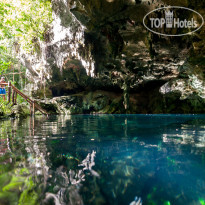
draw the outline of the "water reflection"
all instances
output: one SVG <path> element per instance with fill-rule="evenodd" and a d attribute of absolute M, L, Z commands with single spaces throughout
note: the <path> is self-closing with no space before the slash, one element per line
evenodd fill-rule
<path fill-rule="evenodd" d="M 135 197 L 134 201 L 131 202 L 130 205 L 142 205 L 142 201 L 140 197 L 138 198 L 139 197 Z"/>
<path fill-rule="evenodd" d="M 82 186 L 81 182 L 85 181 L 85 171 L 87 170 L 94 176 L 99 177 L 99 174 L 91 168 L 95 165 L 95 164 L 94 160 L 96 152 L 92 150 L 92 153 L 89 153 L 85 159 L 78 166 L 83 168 L 78 170 L 74 170 L 70 169 L 69 172 L 65 165 L 62 165 L 55 170 L 50 177 L 51 178 L 49 182 L 50 182 L 51 186 L 50 188 L 55 184 L 56 184 L 53 188 L 54 193 L 47 192 L 46 193 L 46 197 L 44 200 L 44 204 L 51 204 L 49 203 L 62 204 L 83 205 L 83 200 L 79 192 L 79 191 Z"/>
<path fill-rule="evenodd" d="M 1 122 L 0 139 L 0 204 L 24 204 L 33 197 L 33 204 L 39 203 L 44 204 L 143 204 L 150 204 L 201 205 L 205 199 L 205 115 L 102 115 L 98 116 L 84 115 L 74 116 L 55 116 L 48 119 L 41 117 L 21 121 L 17 120 Z"/>

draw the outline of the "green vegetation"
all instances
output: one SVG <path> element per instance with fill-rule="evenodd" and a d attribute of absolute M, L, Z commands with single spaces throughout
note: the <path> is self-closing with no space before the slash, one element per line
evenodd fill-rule
<path fill-rule="evenodd" d="M 0 156 L 0 204 L 4 204 L 13 205 L 13 204 L 24 205 L 28 204 L 31 205 L 38 205 L 38 198 L 39 194 L 36 189 L 37 186 L 34 181 L 31 173 L 29 169 L 25 168 L 25 157 L 27 156 L 22 156 L 22 154 L 25 149 L 25 144 L 21 143 L 17 143 L 17 140 L 22 141 L 13 137 L 11 133 L 13 123 L 10 121 L 1 122 L 0 138 L 1 144 L 0 150 L 5 154 Z M 19 134 L 23 131 L 21 130 L 15 131 Z M 8 139 L 10 143 L 8 146 Z"/>
<path fill-rule="evenodd" d="M 26 0 L 28 1 L 20 0 L 2 0 L 0 3 L 0 40 L 4 41 L 11 44 L 6 47 L 7 49 L 13 42 L 13 46 L 18 50 L 18 44 L 22 48 L 27 51 L 32 51 L 36 48 L 35 45 L 38 40 L 44 40 L 44 36 L 52 19 L 51 5 L 50 1 L 46 0 Z"/>
<path fill-rule="evenodd" d="M 7 103 L 9 102 L 4 101 L 2 97 L 0 97 L 0 113 L 4 113 L 1 115 L 6 114 L 8 114 L 10 111 L 9 106 L 7 106 Z"/>
<path fill-rule="evenodd" d="M 29 107 L 29 103 L 24 100 L 21 96 L 17 95 L 17 106 L 13 106 L 12 103 L 8 104 L 8 102 L 3 100 L 2 96 L 1 98 L 0 96 L 0 118 L 11 117 L 15 117 L 24 118 L 30 115 Z"/>
<path fill-rule="evenodd" d="M 19 53 L 35 54 L 40 52 L 40 45 L 44 38 L 52 20 L 51 3 L 49 0 L 26 0 L 28 1 L 20 0 L 1 0 L 0 5 L 0 74 L 5 76 L 7 81 L 9 80 L 14 82 L 21 82 L 21 85 L 17 84 L 19 88 L 22 88 L 23 83 L 25 80 L 25 69 L 19 62 L 17 58 Z M 18 75 L 14 73 L 18 73 Z"/>
<path fill-rule="evenodd" d="M 52 22 L 52 13 L 51 4 L 50 0 L 1 0 L 0 3 L 0 77 L 4 76 L 7 82 L 9 81 L 16 86 L 20 90 L 24 88 L 27 82 L 25 72 L 26 74 L 26 69 L 20 62 L 18 58 L 20 56 L 23 54 L 27 54 L 32 55 L 40 53 L 40 47 L 41 43 L 45 40 L 46 32 L 48 31 L 50 23 Z M 0 117 L 9 114 L 11 111 L 11 106 L 6 104 L 0 96 Z M 17 102 L 22 102 L 22 99 L 18 96 Z"/>
<path fill-rule="evenodd" d="M 6 204 L 11 204 L 18 202 L 19 205 L 24 205 L 26 204 L 33 205 L 37 204 L 38 195 L 35 190 L 36 185 L 35 185 L 28 169 L 26 169 L 26 175 L 25 172 L 25 168 L 14 168 L 13 170 L 7 173 L 0 174 L 0 180 L 1 184 L 0 191 L 0 201 L 5 201 Z"/>

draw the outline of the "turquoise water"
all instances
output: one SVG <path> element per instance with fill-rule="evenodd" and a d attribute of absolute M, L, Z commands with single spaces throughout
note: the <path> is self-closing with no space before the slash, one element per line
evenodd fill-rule
<path fill-rule="evenodd" d="M 0 141 L 0 204 L 63 204 L 108 205 L 123 204 L 121 205 L 138 204 L 133 202 L 136 197 L 141 198 L 143 205 L 205 205 L 205 115 L 75 115 L 73 116 L 62 116 L 45 118 L 41 117 L 33 119 L 7 121 L 1 122 Z"/>

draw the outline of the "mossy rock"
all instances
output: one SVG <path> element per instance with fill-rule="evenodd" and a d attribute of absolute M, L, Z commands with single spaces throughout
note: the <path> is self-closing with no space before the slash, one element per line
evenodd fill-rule
<path fill-rule="evenodd" d="M 123 99 L 121 98 L 116 98 L 118 99 L 114 99 L 111 103 L 110 105 L 106 106 L 106 107 L 103 111 L 104 113 L 111 114 L 118 114 L 125 113 L 125 110 L 123 106 Z"/>
<path fill-rule="evenodd" d="M 82 108 L 79 107 L 75 105 L 71 105 L 71 107 L 67 110 L 69 110 L 69 114 L 82 114 Z"/>
<path fill-rule="evenodd" d="M 44 110 L 50 114 L 57 114 L 58 112 L 58 108 L 56 104 L 48 102 L 49 103 L 43 102 L 39 102 L 39 104 Z"/>
<path fill-rule="evenodd" d="M 47 86 L 44 90 L 44 88 L 40 89 L 37 90 L 32 92 L 32 96 L 38 99 L 45 99 L 45 96 L 47 98 L 51 98 L 52 96 L 52 92 Z"/>
<path fill-rule="evenodd" d="M 14 105 L 12 108 L 10 116 L 12 117 L 21 118 L 25 118 L 30 115 L 30 110 L 26 105 L 22 104 L 20 105 Z"/>

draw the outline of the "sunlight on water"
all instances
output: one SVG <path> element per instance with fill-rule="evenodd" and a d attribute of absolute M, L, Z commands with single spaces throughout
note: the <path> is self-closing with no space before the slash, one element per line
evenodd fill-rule
<path fill-rule="evenodd" d="M 0 139 L 0 204 L 25 204 L 29 201 L 36 205 L 38 201 L 42 204 L 98 204 L 159 205 L 204 205 L 205 196 L 205 115 L 89 115 L 77 115 L 73 116 L 62 116 L 46 118 L 40 117 L 35 119 L 5 121 L 1 122 Z"/>

